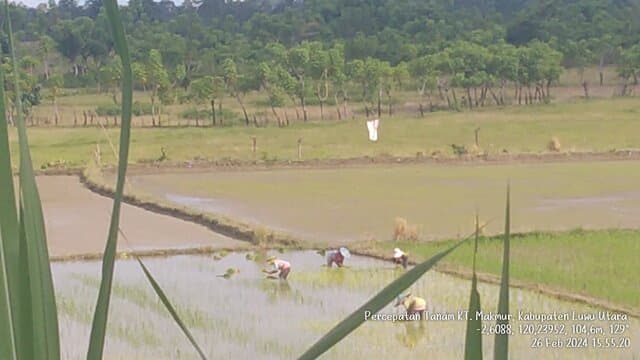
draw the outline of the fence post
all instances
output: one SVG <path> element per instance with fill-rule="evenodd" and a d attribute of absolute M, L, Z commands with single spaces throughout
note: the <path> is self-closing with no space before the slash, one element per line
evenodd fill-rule
<path fill-rule="evenodd" d="M 257 141 L 256 136 L 252 136 L 252 153 L 254 158 L 255 158 L 257 147 Z"/>

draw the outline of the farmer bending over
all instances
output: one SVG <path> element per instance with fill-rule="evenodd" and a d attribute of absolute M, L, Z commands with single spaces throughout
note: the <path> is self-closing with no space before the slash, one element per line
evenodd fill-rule
<path fill-rule="evenodd" d="M 327 266 L 331 268 L 334 263 L 339 267 L 342 267 L 345 258 L 349 258 L 350 257 L 350 253 L 348 249 L 344 247 L 342 247 L 338 250 L 332 250 L 327 252 L 326 257 L 327 262 Z"/>
<path fill-rule="evenodd" d="M 267 259 L 267 263 L 274 266 L 271 270 L 263 270 L 263 272 L 269 275 L 273 275 L 277 273 L 279 279 L 286 280 L 291 270 L 291 266 L 289 262 L 279 259 L 278 260 L 275 256 L 271 256 Z"/>
<path fill-rule="evenodd" d="M 406 310 L 407 314 L 410 315 L 418 314 L 420 320 L 425 315 L 426 309 L 426 302 L 422 297 L 413 296 L 410 292 L 408 294 L 402 297 L 398 296 L 394 307 L 403 306 Z"/>
<path fill-rule="evenodd" d="M 406 269 L 408 265 L 408 255 L 398 248 L 394 248 L 393 260 L 395 264 L 400 264 Z"/>

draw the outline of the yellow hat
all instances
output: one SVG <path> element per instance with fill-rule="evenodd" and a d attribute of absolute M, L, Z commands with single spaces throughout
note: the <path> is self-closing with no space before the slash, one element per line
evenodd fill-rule
<path fill-rule="evenodd" d="M 266 263 L 273 263 L 276 259 L 276 257 L 274 256 L 269 256 L 266 261 L 268 262 Z"/>

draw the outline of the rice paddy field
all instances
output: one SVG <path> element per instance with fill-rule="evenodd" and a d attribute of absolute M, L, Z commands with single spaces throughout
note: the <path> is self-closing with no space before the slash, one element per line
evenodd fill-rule
<path fill-rule="evenodd" d="M 448 166 L 430 165 L 291 170 L 158 174 L 131 176 L 130 181 L 131 189 L 206 212 L 218 213 L 294 233 L 304 239 L 319 243 L 342 244 L 365 240 L 390 240 L 393 235 L 395 217 L 401 217 L 420 230 L 420 240 L 455 238 L 473 232 L 475 210 L 479 212 L 482 222 L 488 222 L 486 234 L 494 234 L 503 231 L 502 221 L 489 221 L 503 218 L 506 183 L 510 180 L 512 191 L 512 226 L 514 232 L 553 230 L 616 228 L 638 228 L 640 224 L 640 163 L 632 161 L 592 162 L 466 166 Z"/>
<path fill-rule="evenodd" d="M 212 358 L 246 358 L 279 359 L 294 358 L 334 325 L 404 271 L 385 262 L 355 256 L 347 260 L 349 268 L 331 269 L 322 266 L 323 258 L 314 252 L 300 251 L 274 255 L 291 261 L 293 270 L 287 282 L 265 279 L 261 272 L 266 254 L 234 253 L 216 256 L 177 256 L 166 258 L 150 258 L 145 261 L 206 353 Z M 109 320 L 105 359 L 196 359 L 197 355 L 158 300 L 134 261 L 122 260 L 117 262 L 112 305 Z M 462 358 L 466 322 L 455 320 L 415 322 L 369 321 L 322 357 L 332 359 L 346 358 L 405 359 L 427 358 L 436 359 Z M 640 352 L 640 327 L 637 319 L 622 321 L 565 321 L 566 335 L 534 336 L 526 334 L 526 327 L 540 322 L 513 320 L 512 325 L 514 334 L 510 339 L 510 356 L 519 359 L 597 359 L 601 358 L 632 359 Z M 61 325 L 62 357 L 66 359 L 84 359 L 86 349 L 78 344 L 87 344 L 92 312 L 100 280 L 100 262 L 67 262 L 52 264 Z M 427 298 L 429 312 L 435 314 L 454 313 L 467 308 L 470 282 L 438 273 L 428 273 L 411 288 L 412 293 Z M 511 311 L 575 314 L 579 316 L 598 314 L 598 309 L 561 301 L 514 288 L 511 292 Z M 479 284 L 483 311 L 495 312 L 498 295 L 498 286 Z M 579 348 L 540 346 L 537 338 L 557 340 L 566 345 L 585 338 L 590 346 Z M 614 338 L 620 348 L 599 348 L 590 344 L 601 338 Z M 483 356 L 491 357 L 494 335 L 485 335 Z M 582 324 L 603 330 L 599 336 L 582 334 Z M 229 279 L 217 277 L 229 268 L 235 268 L 240 271 Z M 617 327 L 620 323 L 625 330 L 621 334 L 609 335 L 611 326 Z M 397 311 L 389 305 L 380 313 L 391 314 Z M 493 325 L 495 321 L 483 321 L 484 325 Z"/>

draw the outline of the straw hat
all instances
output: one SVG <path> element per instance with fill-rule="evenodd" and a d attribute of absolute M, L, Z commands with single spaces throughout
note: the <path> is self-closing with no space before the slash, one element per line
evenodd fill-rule
<path fill-rule="evenodd" d="M 340 253 L 343 257 L 348 258 L 352 255 L 350 254 L 349 250 L 345 247 L 341 247 L 339 250 Z"/>
<path fill-rule="evenodd" d="M 402 257 L 405 253 L 401 250 L 398 248 L 394 248 L 393 252 L 394 252 L 393 256 L 394 258 L 398 258 Z"/>
<path fill-rule="evenodd" d="M 275 262 L 276 258 L 275 256 L 269 256 L 266 261 L 266 262 L 270 264 Z"/>

